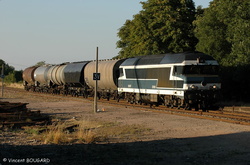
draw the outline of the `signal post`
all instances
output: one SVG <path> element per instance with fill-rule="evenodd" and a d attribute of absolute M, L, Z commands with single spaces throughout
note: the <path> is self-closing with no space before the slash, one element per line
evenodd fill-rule
<path fill-rule="evenodd" d="M 96 64 L 95 73 L 93 73 L 93 80 L 95 80 L 95 85 L 94 100 L 94 113 L 98 112 L 97 111 L 97 94 L 98 84 L 98 80 L 100 80 L 100 73 L 98 73 L 98 48 L 97 46 L 96 53 Z"/>

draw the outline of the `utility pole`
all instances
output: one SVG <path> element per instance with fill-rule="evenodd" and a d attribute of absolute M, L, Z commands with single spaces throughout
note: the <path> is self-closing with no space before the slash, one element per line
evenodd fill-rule
<path fill-rule="evenodd" d="M 2 70 L 1 74 L 2 82 L 2 98 L 4 94 L 4 64 L 2 64 Z"/>
<path fill-rule="evenodd" d="M 96 62 L 95 67 L 96 65 L 95 69 L 95 73 L 93 75 L 93 80 L 95 80 L 95 85 L 94 100 L 94 113 L 98 112 L 97 111 L 97 96 L 98 82 L 98 78 L 99 80 L 98 76 L 99 78 L 98 73 L 98 46 L 96 49 Z"/>

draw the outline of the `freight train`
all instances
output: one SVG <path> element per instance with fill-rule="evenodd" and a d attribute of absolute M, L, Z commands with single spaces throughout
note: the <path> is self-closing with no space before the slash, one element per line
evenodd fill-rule
<path fill-rule="evenodd" d="M 127 100 L 127 102 L 133 103 L 155 105 L 164 105 L 168 107 L 172 107 L 197 110 L 218 109 L 221 96 L 220 92 L 221 86 L 220 78 L 218 74 L 219 68 L 218 62 L 210 56 L 200 52 L 185 52 L 183 53 L 140 56 L 131 58 L 115 60 L 102 60 L 98 61 L 98 73 L 100 73 L 100 80 L 98 80 L 98 97 L 106 99 L 114 99 L 118 101 L 121 99 Z M 37 67 L 33 66 L 24 70 L 23 75 L 23 84 L 26 90 L 59 94 L 88 97 L 94 95 L 95 81 L 92 76 L 95 72 L 95 61 L 84 61 L 82 62 L 65 63 L 58 65 L 50 65 Z"/>

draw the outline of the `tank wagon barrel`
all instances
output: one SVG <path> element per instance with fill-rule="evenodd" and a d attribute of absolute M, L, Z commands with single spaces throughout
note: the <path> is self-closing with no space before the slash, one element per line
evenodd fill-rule
<path fill-rule="evenodd" d="M 60 64 L 62 65 L 57 65 L 52 69 L 51 73 L 51 77 L 52 83 L 53 83 L 59 86 L 64 84 L 62 83 L 65 83 L 64 76 L 64 68 L 67 66 L 64 64 Z"/>
<path fill-rule="evenodd" d="M 108 61 L 98 61 L 98 73 L 100 73 L 101 77 L 100 81 L 98 81 L 98 86 L 99 90 L 117 90 L 118 81 L 117 83 L 117 81 L 119 77 L 119 68 L 120 64 L 125 60 L 110 60 Z M 87 65 L 84 72 L 85 80 L 88 85 L 90 88 L 94 88 L 95 86 L 95 80 L 93 80 L 93 73 L 95 73 L 95 61 L 88 63 Z"/>
<path fill-rule="evenodd" d="M 23 79 L 23 84 L 26 90 L 28 90 L 34 87 L 35 83 L 35 80 L 34 73 L 37 68 L 36 66 L 31 66 L 33 67 L 29 67 L 24 70 L 22 75 Z"/>
<path fill-rule="evenodd" d="M 69 94 L 73 96 L 81 96 L 88 97 L 88 87 L 85 82 L 84 77 L 84 69 L 89 62 L 90 61 L 86 61 L 82 62 L 68 63 L 65 67 L 63 71 L 64 77 L 64 89 L 66 94 Z"/>
<path fill-rule="evenodd" d="M 53 74 L 53 69 L 54 71 L 57 67 L 58 66 L 54 65 L 50 67 L 46 75 L 47 75 L 47 80 L 48 78 L 47 82 L 49 87 L 52 87 L 54 82 L 53 81 L 53 77 L 52 79 L 53 75 L 52 72 Z"/>
<path fill-rule="evenodd" d="M 48 84 L 48 78 L 47 74 L 49 69 L 50 69 L 51 66 L 40 66 L 42 67 L 38 67 L 35 71 L 34 73 L 34 77 L 36 84 L 36 86 L 47 86 Z"/>
<path fill-rule="evenodd" d="M 82 85 L 82 88 L 85 84 L 84 79 L 84 70 L 85 66 L 89 63 L 87 60 L 86 62 L 72 63 L 67 64 L 65 68 L 64 69 L 64 84 L 71 86 L 81 87 Z"/>
<path fill-rule="evenodd" d="M 120 60 L 102 60 L 98 61 L 98 73 L 100 73 L 100 79 L 98 82 L 98 94 L 99 98 L 106 98 L 109 100 L 112 96 L 115 100 L 117 97 L 118 79 L 120 74 L 119 71 L 119 67 L 124 60 L 124 59 Z M 91 90 L 91 92 L 93 96 L 93 90 L 95 86 L 95 80 L 93 80 L 93 73 L 95 73 L 95 66 L 96 62 L 95 61 L 91 61 L 93 62 L 88 63 L 84 70 L 84 78 L 86 83 Z"/>

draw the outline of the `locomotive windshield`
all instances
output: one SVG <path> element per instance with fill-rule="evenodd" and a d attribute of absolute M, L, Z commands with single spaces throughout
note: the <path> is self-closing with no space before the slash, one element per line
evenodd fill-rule
<path fill-rule="evenodd" d="M 185 66 L 175 66 L 174 71 L 175 74 L 178 75 L 182 75 L 180 74 L 187 75 L 195 74 L 210 75 L 218 75 L 219 67 L 216 65 L 187 65 Z"/>

